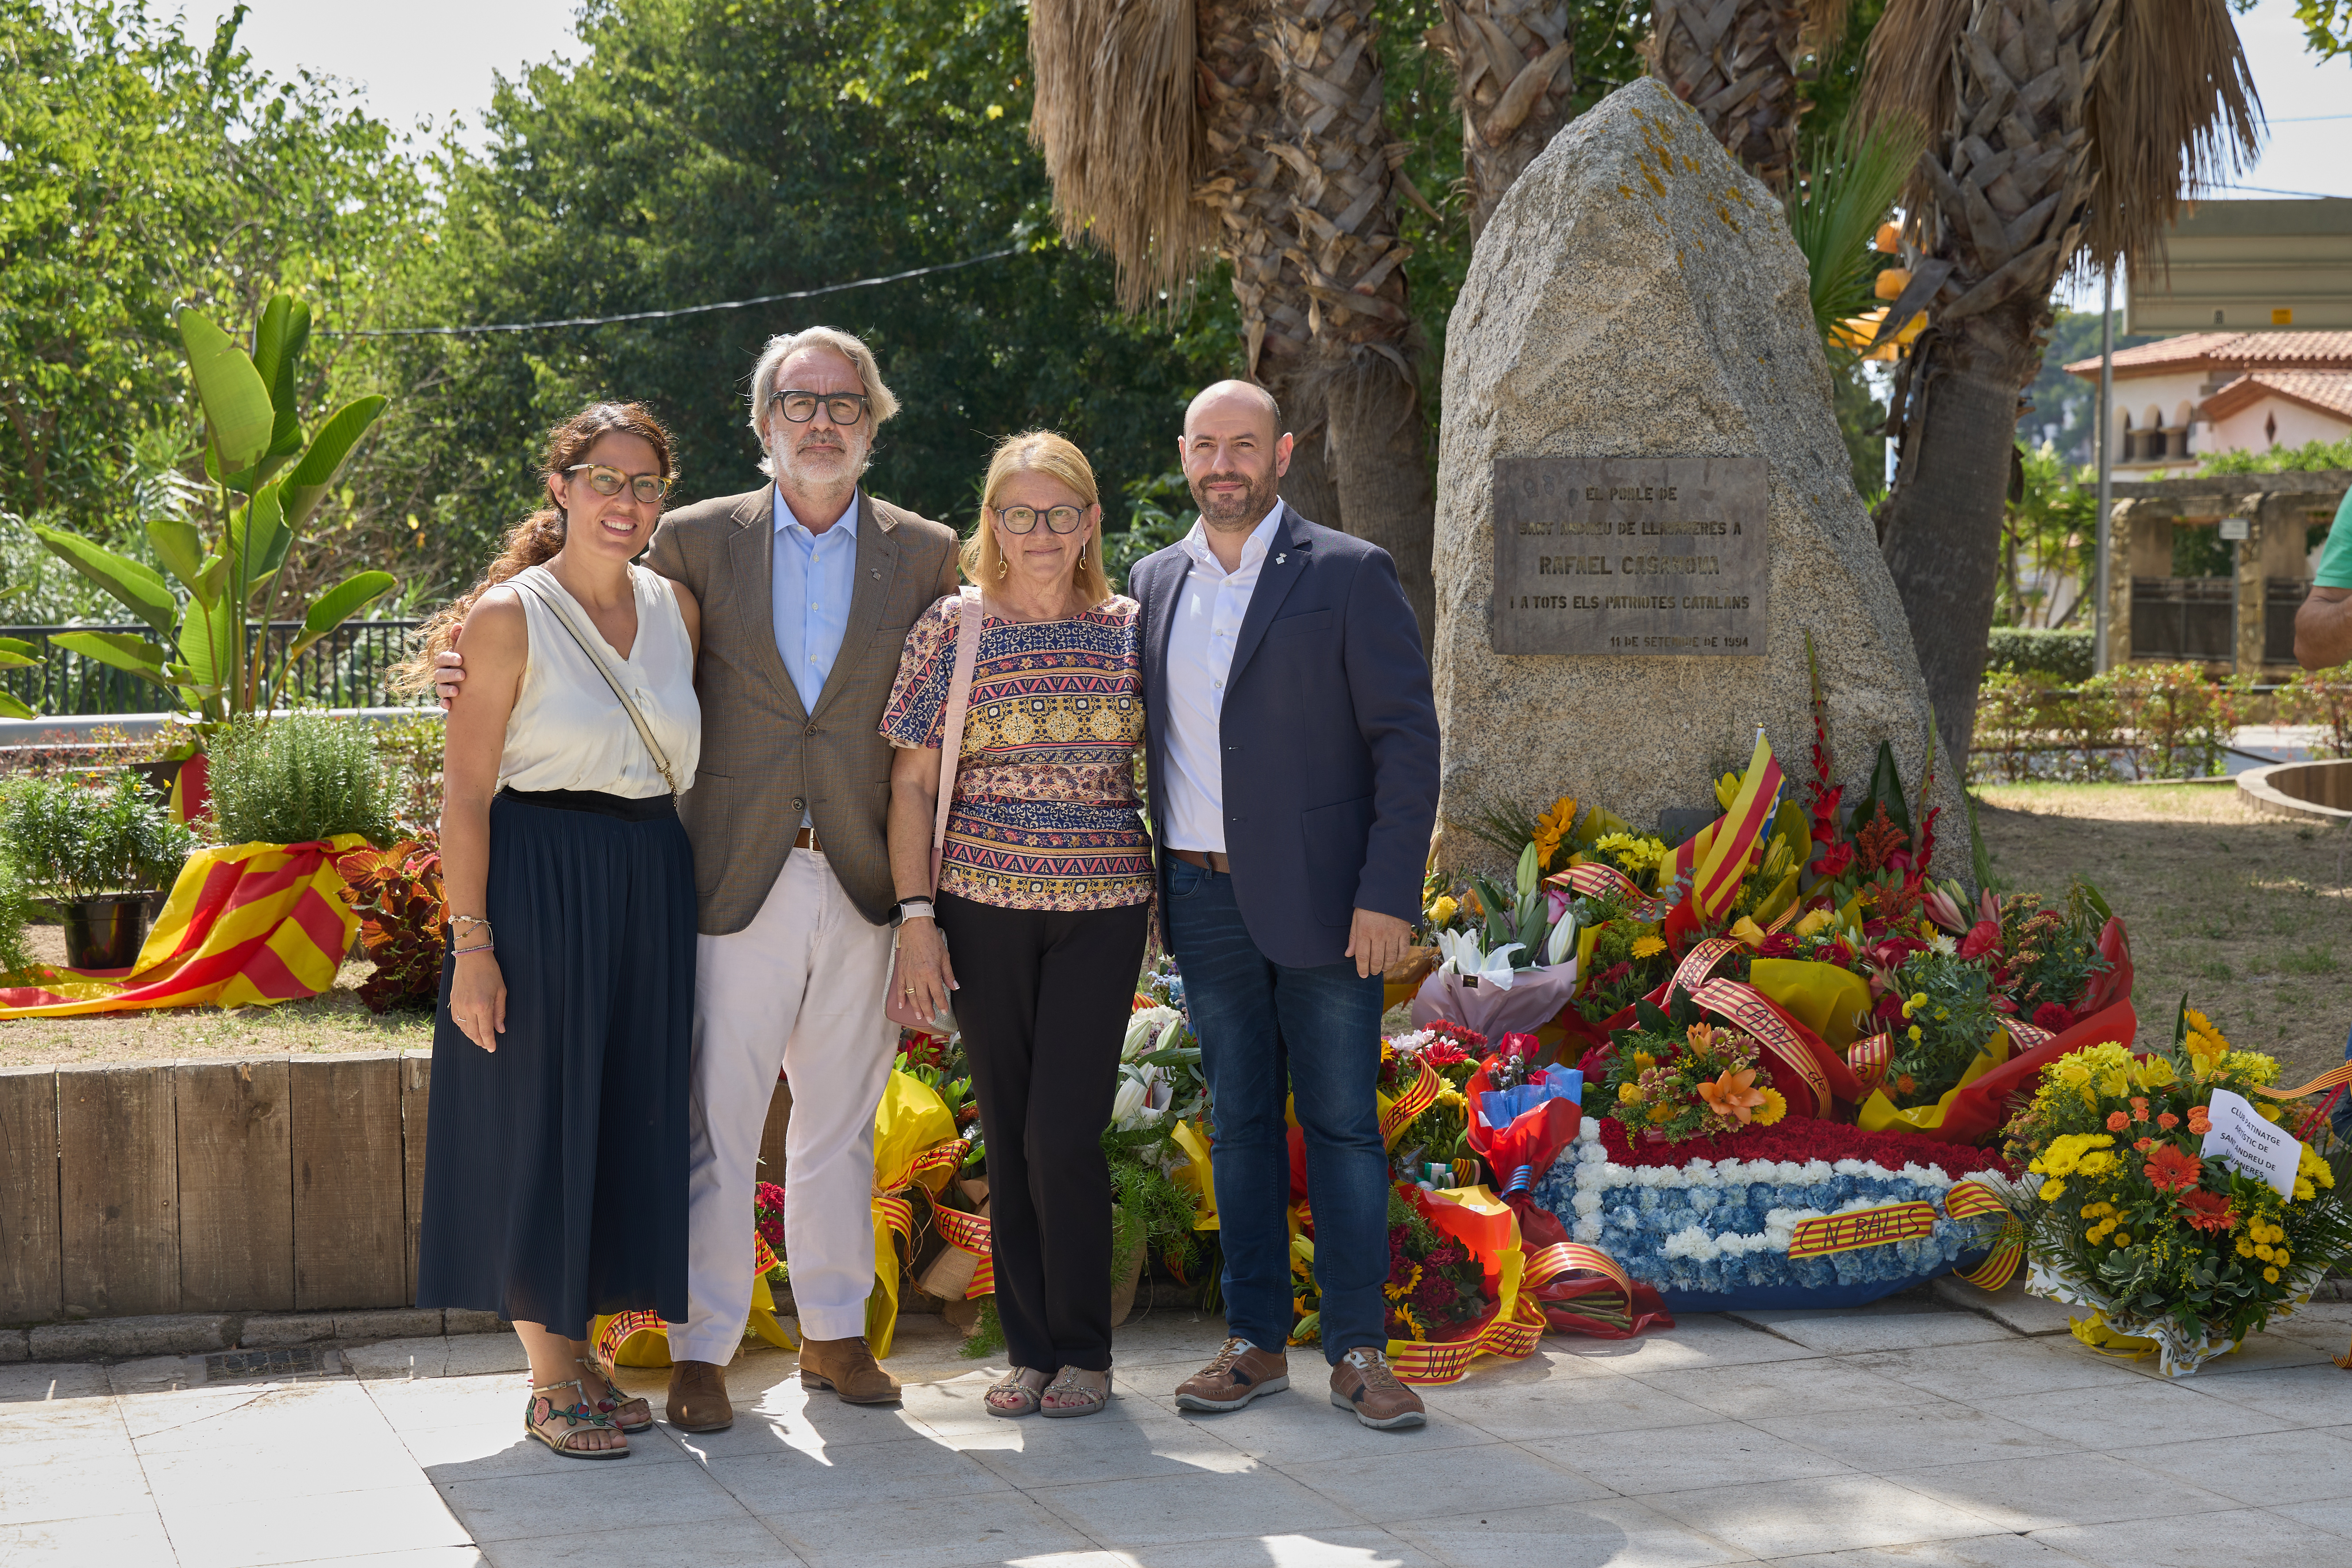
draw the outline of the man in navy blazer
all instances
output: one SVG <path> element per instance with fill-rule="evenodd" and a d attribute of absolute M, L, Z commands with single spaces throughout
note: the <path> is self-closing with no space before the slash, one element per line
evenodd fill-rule
<path fill-rule="evenodd" d="M 1303 1130 L 1332 1402 L 1375 1427 L 1421 1426 L 1423 1409 L 1385 1362 L 1390 1178 L 1376 1103 L 1383 971 L 1404 954 L 1417 914 L 1438 795 L 1438 722 L 1414 616 L 1384 550 L 1300 518 L 1277 498 L 1292 447 L 1272 396 L 1253 384 L 1225 381 L 1202 392 L 1188 410 L 1181 455 L 1202 517 L 1189 537 L 1137 564 L 1129 589 L 1140 605 L 1149 801 L 1158 853 L 1163 922 L 1211 1089 L 1229 1338 L 1216 1358 L 1177 1390 L 1183 1407 L 1223 1412 L 1289 1386 L 1283 1349 L 1292 1324 L 1286 1096 Z"/>

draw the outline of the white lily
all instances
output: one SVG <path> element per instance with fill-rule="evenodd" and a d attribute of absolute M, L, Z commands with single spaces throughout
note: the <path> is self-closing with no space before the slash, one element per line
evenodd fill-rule
<path fill-rule="evenodd" d="M 1160 1041 L 1170 1029 L 1181 1023 L 1181 1016 L 1173 1007 L 1156 1005 L 1138 1010 L 1132 1014 L 1126 1029 L 1120 1056 L 1122 1062 L 1131 1062 L 1160 1048 Z"/>
<path fill-rule="evenodd" d="M 1578 930 L 1573 915 L 1565 912 L 1554 925 L 1546 944 L 1544 963 L 1548 966 L 1557 966 L 1564 961 L 1571 961 L 1576 951 Z"/>
<path fill-rule="evenodd" d="M 1158 1068 L 1142 1069 L 1122 1067 L 1112 1110 L 1112 1125 L 1121 1131 L 1154 1125 L 1160 1121 L 1172 1099 L 1172 1089 Z"/>
<path fill-rule="evenodd" d="M 1514 975 L 1509 956 L 1524 950 L 1521 943 L 1514 942 L 1500 945 L 1491 952 L 1482 952 L 1475 932 L 1437 932 L 1437 937 L 1444 961 L 1440 967 L 1507 991 L 1513 984 Z"/>

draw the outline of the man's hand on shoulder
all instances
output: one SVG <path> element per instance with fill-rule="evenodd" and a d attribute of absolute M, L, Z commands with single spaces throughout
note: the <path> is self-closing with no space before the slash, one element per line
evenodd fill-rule
<path fill-rule="evenodd" d="M 1355 960 L 1360 978 L 1381 973 L 1402 960 L 1411 946 L 1411 924 L 1402 919 L 1357 907 L 1353 912 L 1349 941 L 1344 955 Z"/>

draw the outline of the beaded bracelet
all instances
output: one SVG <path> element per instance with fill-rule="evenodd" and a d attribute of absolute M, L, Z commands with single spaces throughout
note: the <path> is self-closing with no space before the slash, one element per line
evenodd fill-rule
<path fill-rule="evenodd" d="M 452 956 L 460 956 L 470 953 L 495 952 L 494 944 L 486 942 L 476 946 L 452 950 Z"/>

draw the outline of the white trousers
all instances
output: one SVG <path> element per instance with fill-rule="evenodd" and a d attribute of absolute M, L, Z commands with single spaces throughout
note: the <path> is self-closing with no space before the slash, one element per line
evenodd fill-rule
<path fill-rule="evenodd" d="M 899 1033 L 882 1013 L 890 954 L 889 932 L 859 915 L 819 852 L 794 849 L 751 925 L 735 934 L 698 937 L 689 1131 L 688 1322 L 670 1332 L 674 1357 L 725 1365 L 739 1348 L 748 1318 L 753 1281 L 753 1197 L 765 1120 L 782 1066 L 793 1097 L 786 1142 L 786 1253 L 802 1333 L 822 1341 L 861 1336 L 875 1273 L 870 1203 L 875 1117 Z"/>

